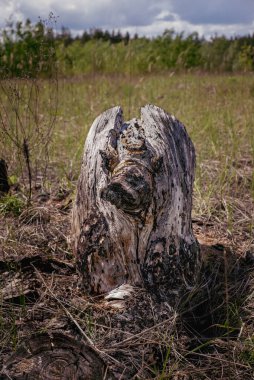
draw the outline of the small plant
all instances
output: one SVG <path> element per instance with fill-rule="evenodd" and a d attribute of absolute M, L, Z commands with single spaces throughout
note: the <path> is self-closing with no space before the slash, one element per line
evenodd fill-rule
<path fill-rule="evenodd" d="M 50 13 L 49 20 L 41 21 L 33 26 L 29 20 L 24 24 L 16 23 L 16 29 L 12 26 L 1 32 L 2 42 L 0 46 L 0 56 L 5 64 L 0 67 L 1 78 L 0 83 L 0 146 L 10 167 L 15 170 L 18 175 L 22 177 L 27 190 L 27 204 L 31 202 L 32 181 L 45 180 L 49 159 L 49 146 L 52 138 L 57 109 L 58 93 L 57 65 L 53 37 L 54 16 Z M 45 98 L 44 88 L 48 88 L 48 93 Z"/>
<path fill-rule="evenodd" d="M 252 367 L 254 367 L 254 337 L 250 338 L 245 342 L 244 349 L 241 354 L 241 357 L 244 362 Z"/>
<path fill-rule="evenodd" d="M 15 195 L 6 195 L 1 198 L 0 199 L 0 214 L 7 215 L 11 214 L 15 216 L 19 216 L 23 210 L 25 206 L 25 202 L 22 199 Z"/>

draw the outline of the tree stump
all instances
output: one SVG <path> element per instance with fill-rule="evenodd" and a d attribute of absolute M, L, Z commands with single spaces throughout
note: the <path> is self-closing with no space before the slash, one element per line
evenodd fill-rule
<path fill-rule="evenodd" d="M 1 379 L 26 380 L 71 380 L 94 380 L 113 379 L 113 377 L 109 374 L 103 361 L 90 347 L 62 333 L 50 333 L 52 334 L 42 333 L 34 336 L 24 342 L 12 356 L 8 358 L 0 375 Z"/>
<path fill-rule="evenodd" d="M 87 137 L 72 218 L 73 245 L 78 267 L 82 277 L 84 287 L 91 294 L 99 294 L 106 293 L 123 284 L 144 287 L 160 300 L 174 300 L 184 291 L 191 289 L 196 282 L 200 267 L 200 259 L 199 246 L 193 234 L 191 219 L 192 197 L 195 163 L 195 153 L 193 145 L 182 123 L 173 116 L 152 104 L 141 108 L 141 118 L 124 122 L 121 107 L 115 107 L 106 111 L 95 119 Z"/>
<path fill-rule="evenodd" d="M 8 193 L 8 192 L 10 188 L 8 181 L 7 165 L 5 161 L 6 160 L 0 159 L 0 195 L 4 193 Z"/>

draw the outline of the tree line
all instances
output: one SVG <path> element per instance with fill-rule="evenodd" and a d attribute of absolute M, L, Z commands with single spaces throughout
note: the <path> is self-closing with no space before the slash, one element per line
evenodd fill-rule
<path fill-rule="evenodd" d="M 70 75 L 99 72 L 104 73 L 120 73 L 124 74 L 131 73 L 135 74 L 168 71 L 179 71 L 232 72 L 241 71 L 246 72 L 254 70 L 254 35 L 228 37 L 224 36 L 214 36 L 208 40 L 200 36 L 195 32 L 191 34 L 178 33 L 171 29 L 165 30 L 162 35 L 152 38 L 141 37 L 136 34 L 132 36 L 127 32 L 123 34 L 119 31 L 109 31 L 96 28 L 84 31 L 81 35 L 74 37 L 68 28 L 62 28 L 60 32 L 53 32 L 53 28 L 41 21 L 35 24 L 28 20 L 23 23 L 10 24 L 0 31 L 0 70 L 1 78 L 50 76 L 54 75 L 56 64 L 61 75 Z"/>

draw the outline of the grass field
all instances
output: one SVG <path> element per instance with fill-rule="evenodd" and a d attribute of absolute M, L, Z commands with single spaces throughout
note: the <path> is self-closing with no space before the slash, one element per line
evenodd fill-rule
<path fill-rule="evenodd" d="M 214 76 L 198 75 L 164 75 L 130 78 L 116 77 L 101 77 L 67 80 L 60 81 L 59 92 L 59 116 L 56 124 L 55 139 L 52 149 L 54 160 L 59 166 L 60 177 L 67 173 L 75 178 L 78 175 L 85 137 L 94 118 L 104 110 L 115 105 L 121 105 L 123 109 L 125 120 L 139 116 L 139 108 L 146 103 L 152 103 L 163 108 L 168 112 L 173 114 L 184 123 L 196 147 L 197 164 L 194 203 L 194 215 L 205 219 L 216 218 L 220 230 L 223 224 L 223 233 L 232 238 L 236 234 L 243 233 L 245 243 L 240 252 L 248 250 L 253 242 L 250 238 L 253 234 L 253 214 L 254 180 L 253 168 L 254 152 L 254 121 L 253 117 L 254 101 L 254 76 L 246 75 L 231 76 L 227 75 Z"/>
<path fill-rule="evenodd" d="M 199 293 L 193 295 L 192 305 L 199 302 L 202 308 L 195 307 L 193 313 L 185 310 L 173 333 L 155 331 L 153 337 L 160 354 L 160 363 L 151 365 L 149 378 L 164 379 L 252 379 L 254 375 L 254 295 L 254 75 L 197 75 L 171 73 L 136 77 L 100 76 L 77 77 L 58 80 L 58 102 L 55 98 L 56 86 L 42 80 L 38 85 L 39 92 L 36 96 L 36 114 L 40 118 L 42 128 L 49 125 L 48 119 L 54 120 L 49 155 L 47 177 L 33 178 L 32 203 L 26 208 L 26 169 L 23 161 L 23 176 L 20 171 L 21 151 L 5 134 L 1 135 L 0 152 L 9 165 L 9 176 L 13 183 L 10 196 L 0 200 L 0 283 L 2 298 L 0 306 L 0 365 L 18 346 L 20 341 L 31 332 L 51 330 L 53 318 L 57 326 L 72 329 L 63 309 L 52 296 L 48 289 L 53 289 L 55 297 L 61 300 L 90 337 L 103 349 L 102 330 L 93 323 L 99 311 L 90 306 L 84 306 L 84 298 L 72 287 L 75 278 L 74 262 L 67 240 L 69 232 L 69 216 L 77 178 L 79 173 L 84 143 L 88 130 L 96 116 L 106 109 L 116 105 L 122 106 L 125 120 L 139 116 L 139 108 L 147 103 L 152 103 L 175 115 L 186 127 L 195 145 L 197 161 L 193 205 L 193 227 L 201 245 L 205 270 Z M 135 356 L 138 375 L 135 379 L 147 379 L 148 362 L 141 363 Z M 30 156 L 33 172 L 39 148 L 31 137 Z M 15 120 L 14 109 L 3 96 L 1 101 L 9 115 L 9 120 Z M 20 117 L 27 121 L 25 105 L 18 108 Z M 51 105 L 56 111 L 56 119 L 49 118 Z M 36 257 L 34 270 L 27 264 L 32 257 Z M 47 263 L 47 271 L 42 261 L 43 255 Z M 37 271 L 46 283 L 41 283 Z M 31 258 L 24 264 L 24 256 Z M 33 136 L 32 121 L 30 137 Z M 140 342 L 137 346 L 145 350 Z M 111 325 L 108 319 L 104 325 Z"/>

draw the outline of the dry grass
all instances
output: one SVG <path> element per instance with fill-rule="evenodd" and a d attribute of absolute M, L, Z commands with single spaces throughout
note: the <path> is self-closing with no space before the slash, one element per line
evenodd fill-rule
<path fill-rule="evenodd" d="M 210 379 L 252 379 L 254 375 L 254 348 L 253 327 L 254 305 L 254 206 L 253 202 L 254 190 L 254 129 L 252 117 L 254 102 L 253 92 L 254 80 L 253 76 L 172 76 L 167 75 L 133 78 L 106 77 L 80 78 L 59 81 L 59 108 L 54 133 L 54 143 L 51 148 L 51 158 L 48 178 L 43 183 L 37 178 L 31 206 L 26 208 L 23 189 L 24 183 L 20 177 L 12 187 L 11 197 L 18 197 L 23 203 L 16 216 L 12 214 L 12 208 L 0 216 L 0 287 L 1 291 L 0 318 L 0 363 L 7 359 L 22 341 L 33 333 L 61 331 L 92 344 L 108 365 L 121 379 L 161 379 L 187 380 Z M 154 103 L 173 113 L 185 123 L 196 147 L 197 161 L 193 216 L 193 227 L 200 242 L 204 263 L 200 282 L 192 292 L 182 299 L 176 311 L 172 311 L 167 304 L 158 305 L 141 289 L 126 311 L 118 313 L 107 307 L 102 299 L 86 297 L 79 288 L 74 259 L 68 245 L 69 215 L 85 137 L 89 127 L 96 116 L 105 109 L 121 102 L 126 118 L 138 116 L 138 107 L 146 103 Z M 9 155 L 5 146 L 10 176 L 15 172 L 15 155 Z"/>

